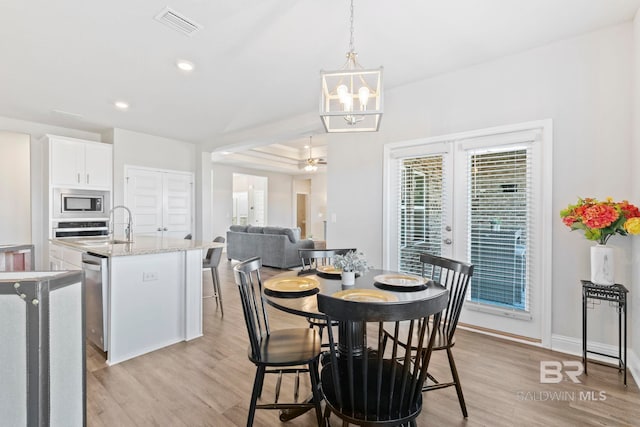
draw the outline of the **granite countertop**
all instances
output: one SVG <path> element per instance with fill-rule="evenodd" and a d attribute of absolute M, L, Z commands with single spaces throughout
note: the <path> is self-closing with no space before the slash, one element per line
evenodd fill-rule
<path fill-rule="evenodd" d="M 133 242 L 129 243 L 119 240 L 109 240 L 108 238 L 94 237 L 68 238 L 50 239 L 52 243 L 58 244 L 85 252 L 90 252 L 109 257 L 141 255 L 192 250 L 197 249 L 204 249 L 216 247 L 224 247 L 223 243 L 199 241 L 175 238 L 140 236 L 134 236 Z"/>

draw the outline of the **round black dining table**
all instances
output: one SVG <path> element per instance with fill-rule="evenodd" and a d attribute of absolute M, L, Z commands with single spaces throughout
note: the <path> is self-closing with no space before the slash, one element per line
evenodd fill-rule
<path fill-rule="evenodd" d="M 399 309 L 413 302 L 423 301 L 437 298 L 448 291 L 441 285 L 429 280 L 425 285 L 404 287 L 400 286 L 391 286 L 376 282 L 375 277 L 383 275 L 403 275 L 403 273 L 385 270 L 372 269 L 361 275 L 356 277 L 354 285 L 344 286 L 339 274 L 327 274 L 320 272 L 314 274 L 302 273 L 295 271 L 287 271 L 274 276 L 268 281 L 275 281 L 282 279 L 300 277 L 309 277 L 318 281 L 318 291 L 288 292 L 283 293 L 273 292 L 265 288 L 264 297 L 268 304 L 282 311 L 306 317 L 324 319 L 326 316 L 318 310 L 316 294 L 321 293 L 325 295 L 332 296 L 342 291 L 360 289 L 387 292 L 392 295 L 391 301 L 374 302 L 380 304 L 396 305 Z"/>
<path fill-rule="evenodd" d="M 313 273 L 296 271 L 287 271 L 276 275 L 264 281 L 263 297 L 267 303 L 277 309 L 296 315 L 318 319 L 326 319 L 326 315 L 318 310 L 317 297 L 318 293 L 339 298 L 347 291 L 359 290 L 368 291 L 373 291 L 373 295 L 389 295 L 389 301 L 365 302 L 367 304 L 388 304 L 391 310 L 395 309 L 402 310 L 412 304 L 441 298 L 448 293 L 447 289 L 438 283 L 429 280 L 423 286 L 390 286 L 377 282 L 374 278 L 384 275 L 402 275 L 403 273 L 385 270 L 377 270 L 373 269 L 355 278 L 355 285 L 343 286 L 340 274 L 328 274 L 320 272 Z M 297 292 L 273 292 L 268 282 L 275 283 L 279 280 L 283 280 L 306 277 L 314 279 L 318 284 L 317 289 L 306 290 Z M 281 410 L 280 420 L 284 422 L 292 419 L 306 411 L 297 409 Z M 341 341 L 345 338 L 344 324 L 339 324 L 339 333 L 338 348 L 342 347 Z M 362 330 L 352 330 L 351 335 L 353 340 L 363 340 Z M 306 400 L 310 401 L 311 397 Z"/>

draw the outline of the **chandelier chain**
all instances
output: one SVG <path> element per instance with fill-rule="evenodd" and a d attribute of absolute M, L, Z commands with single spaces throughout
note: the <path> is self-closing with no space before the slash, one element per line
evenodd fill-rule
<path fill-rule="evenodd" d="M 351 0 L 350 5 L 350 40 L 349 49 L 350 53 L 354 53 L 354 11 L 353 0 Z"/>

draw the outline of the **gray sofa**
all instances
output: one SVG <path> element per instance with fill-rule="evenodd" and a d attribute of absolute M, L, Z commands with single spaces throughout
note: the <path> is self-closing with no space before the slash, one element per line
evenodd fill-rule
<path fill-rule="evenodd" d="M 264 227 L 232 225 L 227 233 L 227 259 L 244 260 L 257 256 L 262 257 L 262 265 L 284 269 L 300 266 L 301 262 L 298 253 L 298 249 L 312 249 L 314 245 L 313 240 L 300 240 L 300 228 L 273 227 L 269 226 Z"/>

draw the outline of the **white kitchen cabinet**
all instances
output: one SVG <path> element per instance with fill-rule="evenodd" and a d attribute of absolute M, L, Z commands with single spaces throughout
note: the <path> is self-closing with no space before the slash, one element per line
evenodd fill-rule
<path fill-rule="evenodd" d="M 182 238 L 192 232 L 193 192 L 193 175 L 189 173 L 166 171 L 162 171 L 151 169 L 128 167 L 126 171 L 126 205 L 131 209 L 134 220 L 134 233 L 140 235 Z"/>
<path fill-rule="evenodd" d="M 76 188 L 111 189 L 112 181 L 112 146 L 108 144 L 80 140 L 71 138 L 48 135 L 50 167 L 50 182 L 52 186 Z"/>
<path fill-rule="evenodd" d="M 82 251 L 74 249 L 54 243 L 49 243 L 49 268 L 54 271 L 67 270 L 82 270 Z"/>

